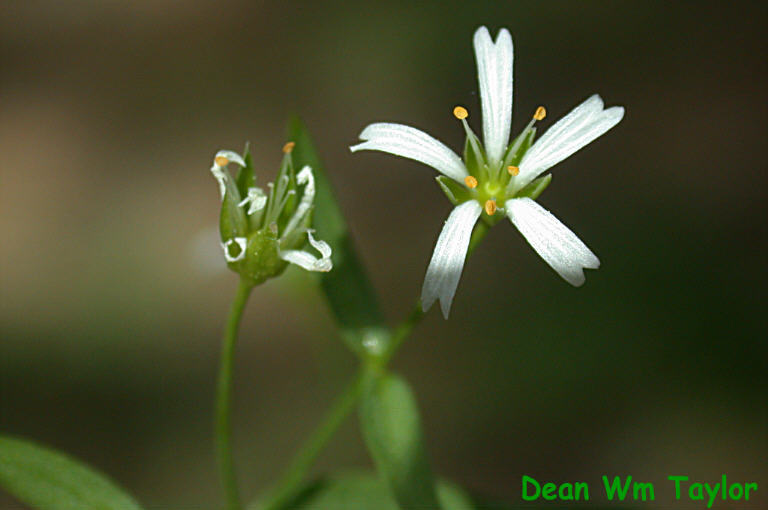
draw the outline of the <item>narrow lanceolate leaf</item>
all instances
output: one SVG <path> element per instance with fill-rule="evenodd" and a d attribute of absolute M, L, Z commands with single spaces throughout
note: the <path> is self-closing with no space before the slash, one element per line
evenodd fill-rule
<path fill-rule="evenodd" d="M 366 443 L 381 477 L 385 480 L 401 508 L 427 509 L 440 508 L 437 501 L 433 476 L 427 459 L 416 401 L 408 384 L 400 377 L 390 374 L 371 376 L 364 393 L 360 408 L 361 427 Z"/>
<path fill-rule="evenodd" d="M 320 284 L 332 311 L 343 332 L 345 340 L 358 353 L 365 353 L 370 349 L 382 349 L 381 341 L 386 341 L 387 335 L 386 324 L 379 308 L 375 292 L 357 252 L 329 180 L 325 173 L 312 141 L 306 128 L 300 119 L 295 118 L 289 123 L 288 138 L 296 144 L 292 154 L 297 167 L 308 165 L 313 169 L 316 185 L 316 189 L 313 227 L 317 233 L 317 237 L 326 241 L 332 249 L 333 269 L 329 272 L 320 274 Z"/>
<path fill-rule="evenodd" d="M 35 509 L 42 510 L 140 510 L 139 504 L 105 476 L 77 461 L 63 454 L 28 441 L 0 435 L 0 485 L 13 496 Z"/>

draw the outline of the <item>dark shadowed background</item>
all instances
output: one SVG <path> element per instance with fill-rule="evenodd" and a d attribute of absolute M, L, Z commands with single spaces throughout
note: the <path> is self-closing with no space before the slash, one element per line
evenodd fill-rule
<path fill-rule="evenodd" d="M 761 487 L 751 509 L 766 505 L 768 447 L 766 397 L 766 82 L 766 6 L 759 2 L 417 2 L 225 2 L 153 0 L 6 2 L 0 15 L 0 286 L 0 429 L 64 449 L 106 471 L 152 509 L 212 508 L 219 502 L 211 435 L 214 386 L 221 330 L 237 277 L 226 270 L 217 243 L 218 187 L 208 171 L 215 150 L 251 144 L 259 180 L 271 180 L 280 161 L 286 118 L 298 111 L 311 129 L 388 316 L 394 321 L 407 312 L 418 294 L 435 239 L 451 207 L 435 184 L 433 169 L 381 153 L 348 153 L 363 126 L 382 119 L 415 125 L 459 150 L 464 134 L 450 112 L 455 104 L 467 105 L 474 130 L 481 131 L 471 34 L 480 24 L 511 29 L 515 45 L 514 133 L 520 130 L 540 103 L 549 109 L 544 129 L 592 93 L 627 109 L 619 126 L 553 169 L 553 183 L 539 201 L 578 233 L 603 262 L 579 290 L 563 282 L 506 222 L 493 229 L 465 269 L 449 322 L 434 308 L 393 364 L 416 388 L 434 468 L 442 475 L 491 498 L 520 502 L 520 476 L 557 481 L 588 481 L 597 488 L 601 474 L 629 475 L 657 483 L 657 506 L 670 507 L 668 475 L 685 474 L 703 481 L 757 481 Z M 256 290 L 247 310 L 238 352 L 235 420 L 237 457 L 248 497 L 270 483 L 355 369 L 309 276 L 294 270 Z M 371 464 L 352 418 L 317 464 L 317 472 Z M 0 494 L 0 508 L 18 507 Z M 704 508 L 679 501 L 674 508 Z"/>

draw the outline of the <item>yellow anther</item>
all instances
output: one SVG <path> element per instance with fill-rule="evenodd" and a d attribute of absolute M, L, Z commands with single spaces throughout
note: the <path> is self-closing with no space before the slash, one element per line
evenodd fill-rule
<path fill-rule="evenodd" d="M 497 205 L 495 199 L 490 199 L 485 202 L 485 204 L 484 208 L 486 213 L 490 216 L 494 215 L 497 209 Z"/>
<path fill-rule="evenodd" d="M 464 181 L 467 187 L 471 189 L 473 189 L 477 187 L 478 186 L 478 182 L 476 178 L 475 177 L 470 175 L 466 177 Z"/>
<path fill-rule="evenodd" d="M 220 167 L 224 167 L 228 165 L 229 163 L 229 159 L 223 156 L 216 156 L 215 159 L 215 164 Z"/>
<path fill-rule="evenodd" d="M 515 166 L 508 166 L 508 168 L 507 169 L 509 174 L 513 176 L 517 176 L 520 172 L 519 167 Z"/>
<path fill-rule="evenodd" d="M 283 146 L 282 151 L 286 154 L 291 153 L 295 146 L 295 142 L 288 142 Z"/>
<path fill-rule="evenodd" d="M 457 119 L 462 120 L 468 117 L 468 112 L 464 107 L 460 106 L 456 106 L 453 110 L 453 114 Z"/>
<path fill-rule="evenodd" d="M 546 110 L 543 106 L 539 106 L 536 110 L 533 116 L 534 119 L 538 121 L 543 120 L 546 116 Z"/>

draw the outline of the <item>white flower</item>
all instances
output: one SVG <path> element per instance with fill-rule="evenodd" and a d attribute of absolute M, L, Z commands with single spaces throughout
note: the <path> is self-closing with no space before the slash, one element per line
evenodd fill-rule
<path fill-rule="evenodd" d="M 467 110 L 459 106 L 454 109 L 454 115 L 462 121 L 468 137 L 469 156 L 465 162 L 445 145 L 420 130 L 400 124 L 376 123 L 367 126 L 360 135 L 361 143 L 350 147 L 351 151 L 378 150 L 425 163 L 455 182 L 450 190 L 441 182 L 446 193 L 456 206 L 449 216 L 439 236 L 426 274 L 421 297 L 424 312 L 438 299 L 443 313 L 447 319 L 464 264 L 472 231 L 479 218 L 492 225 L 505 215 L 541 257 L 566 281 L 577 287 L 585 282 L 583 268 L 597 269 L 600 261 L 573 232 L 534 200 L 549 182 L 539 176 L 616 125 L 625 115 L 622 107 L 604 108 L 601 97 L 593 95 L 552 126 L 531 146 L 536 130 L 534 123 L 546 116 L 545 108 L 539 107 L 530 123 L 513 142 L 509 143 L 512 109 L 513 71 L 513 46 L 510 34 L 506 29 L 501 29 L 494 43 L 486 27 L 481 27 L 473 34 L 482 112 L 483 147 L 466 122 Z"/>
<path fill-rule="evenodd" d="M 331 255 L 333 251 L 326 242 L 314 238 L 313 231 L 307 227 L 315 195 L 315 182 L 312 170 L 309 166 L 304 166 L 294 179 L 290 153 L 293 145 L 289 143 L 284 149 L 286 157 L 276 180 L 276 184 L 268 183 L 270 190 L 268 194 L 260 187 L 248 187 L 246 198 L 238 203 L 238 207 L 250 206 L 245 213 L 249 218 L 250 230 L 254 232 L 269 230 L 277 239 L 276 247 L 278 257 L 285 261 L 299 266 L 309 271 L 326 272 L 332 269 Z M 247 167 L 245 161 L 239 154 L 232 151 L 219 151 L 215 157 L 211 172 L 218 181 L 223 199 L 227 190 L 227 180 L 231 178 L 226 170 L 228 163 L 234 163 L 243 168 Z M 237 262 L 245 259 L 248 251 L 248 237 L 237 236 L 225 240 L 221 244 L 227 262 Z M 297 248 L 304 244 L 306 238 L 310 246 L 319 253 L 319 257 Z M 301 200 L 288 211 L 290 197 L 296 196 L 297 190 L 301 191 Z"/>

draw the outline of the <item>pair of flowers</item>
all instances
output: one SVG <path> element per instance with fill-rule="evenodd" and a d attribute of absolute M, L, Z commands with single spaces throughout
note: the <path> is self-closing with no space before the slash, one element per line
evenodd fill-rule
<path fill-rule="evenodd" d="M 401 124 L 375 123 L 366 127 L 360 135 L 361 143 L 350 147 L 351 151 L 378 150 L 418 161 L 434 168 L 441 173 L 438 183 L 455 206 L 439 235 L 425 278 L 421 299 L 424 312 L 438 299 L 446 319 L 463 269 L 473 229 L 479 220 L 491 226 L 506 216 L 541 257 L 566 281 L 577 287 L 585 282 L 583 268 L 597 269 L 599 259 L 573 232 L 534 200 L 549 183 L 550 177 L 542 174 L 616 125 L 625 115 L 622 107 L 605 108 L 600 97 L 593 95 L 552 126 L 535 142 L 535 121 L 543 119 L 547 112 L 540 107 L 527 127 L 510 143 L 513 86 L 513 46 L 510 33 L 502 28 L 494 43 L 486 27 L 481 27 L 473 34 L 482 112 L 483 145 L 466 122 L 467 110 L 456 106 L 453 114 L 462 122 L 467 136 L 463 159 L 439 141 L 418 129 Z M 309 270 L 329 270 L 331 265 L 308 254 L 302 256 L 302 261 L 287 252 L 282 257 Z M 309 243 L 328 259 L 331 250 L 324 243 L 315 241 L 310 234 Z"/>

